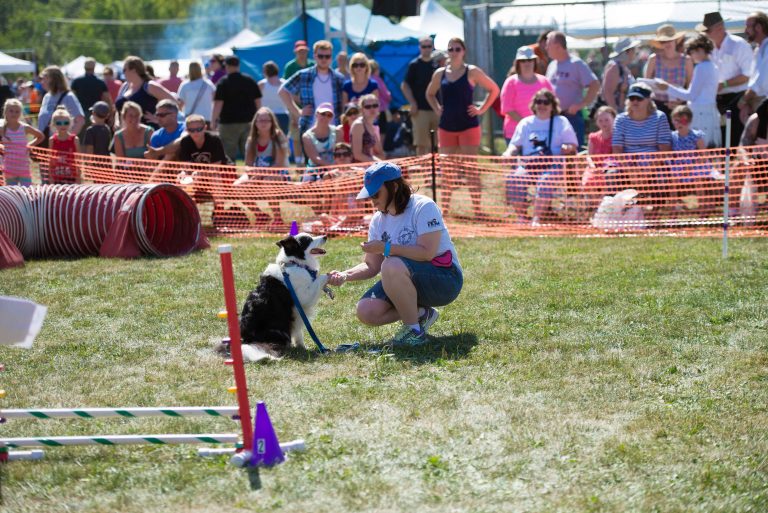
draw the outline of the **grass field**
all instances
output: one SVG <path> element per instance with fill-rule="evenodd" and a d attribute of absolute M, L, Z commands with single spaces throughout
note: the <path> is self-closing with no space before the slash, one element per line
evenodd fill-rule
<path fill-rule="evenodd" d="M 659 238 L 587 239 L 466 239 L 456 242 L 465 268 L 465 287 L 457 302 L 443 309 L 428 347 L 379 355 L 360 354 L 319 357 L 313 348 L 278 363 L 247 368 L 252 400 L 265 399 L 280 440 L 305 439 L 310 450 L 275 468 L 251 473 L 227 465 L 226 459 L 198 460 L 194 447 L 48 448 L 43 462 L 13 462 L 2 468 L 2 512 L 169 512 L 258 511 L 319 512 L 680 511 L 765 512 L 768 502 L 768 239 L 733 240 L 730 259 L 721 261 L 719 240 Z M 234 404 L 231 371 L 210 349 L 227 331 L 215 314 L 223 305 L 217 253 L 211 250 L 180 259 L 123 261 L 90 259 L 29 262 L 25 268 L 0 271 L 0 294 L 27 297 L 50 307 L 45 326 L 32 350 L 1 349 L 3 407 L 149 406 Z M 231 420 L 120 419 L 107 421 L 10 421 L 0 426 L 4 436 L 237 431 Z M 353 283 L 338 289 L 336 301 L 324 300 L 314 328 L 328 347 L 347 342 L 378 343 L 393 334 L 395 326 L 370 330 L 353 319 L 354 303 L 369 284 Z M 274 239 L 231 239 L 240 302 L 275 252 Z M 360 260 L 359 239 L 333 239 L 323 269 L 344 268 Z"/>

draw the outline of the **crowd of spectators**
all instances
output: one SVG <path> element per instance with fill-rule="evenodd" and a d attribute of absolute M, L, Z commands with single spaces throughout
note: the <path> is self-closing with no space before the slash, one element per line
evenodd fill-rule
<path fill-rule="evenodd" d="M 166 77 L 159 79 L 140 57 L 126 57 L 121 70 L 122 82 L 111 67 L 105 67 L 103 79 L 96 76 L 94 59 L 85 60 L 84 73 L 69 85 L 60 68 L 51 65 L 42 71 L 37 128 L 43 139 L 36 143 L 52 148 L 51 133 L 57 132 L 57 145 L 65 144 L 60 128 L 53 124 L 55 112 L 64 127 L 63 112 L 68 116 L 67 132 L 77 136 L 78 150 L 99 155 L 223 164 L 241 162 L 249 167 L 278 169 L 274 176 L 288 180 L 291 164 L 302 168 L 298 181 L 309 182 L 322 178 L 316 169 L 332 165 L 338 143 L 349 144 L 352 162 L 370 162 L 396 156 L 430 153 L 434 130 L 440 154 L 477 155 L 481 140 L 480 117 L 492 108 L 503 117 L 503 134 L 508 144 L 505 155 L 518 159 L 508 179 L 507 198 L 521 217 L 525 217 L 519 181 L 534 172 L 536 186 L 532 222 L 538 222 L 553 194 L 553 182 L 561 171 L 556 165 L 542 170 L 526 163 L 530 157 L 570 154 L 582 151 L 594 156 L 582 178 L 582 186 L 607 183 L 608 153 L 647 154 L 662 151 L 724 146 L 724 111 L 733 111 L 731 145 L 751 145 L 766 140 L 765 98 L 768 90 L 768 17 L 761 11 L 747 16 L 742 38 L 727 31 L 720 13 L 707 13 L 693 38 L 669 24 L 660 25 L 650 42 L 651 55 L 635 39 L 619 39 L 600 67 L 590 58 L 583 60 L 568 48 L 566 34 L 554 30 L 543 33 L 536 43 L 519 48 L 501 89 L 481 68 L 465 61 L 467 49 L 462 38 L 451 38 L 446 51 L 436 50 L 430 36 L 419 40 L 419 55 L 410 62 L 400 88 L 408 104 L 390 110 L 392 95 L 382 78 L 379 64 L 361 53 L 335 55 L 330 41 L 316 41 L 311 49 L 304 40 L 294 42 L 294 58 L 282 67 L 272 61 L 264 63 L 260 82 L 241 71 L 237 56 L 213 55 L 204 67 L 195 61 L 184 71 L 172 60 Z M 482 217 L 480 176 L 475 166 L 443 184 L 444 210 L 450 209 L 451 182 L 468 185 L 475 217 Z M 21 81 L 12 85 L 0 84 L 1 97 L 19 97 L 22 102 L 33 103 L 34 86 Z M 485 97 L 476 102 L 479 88 Z"/>

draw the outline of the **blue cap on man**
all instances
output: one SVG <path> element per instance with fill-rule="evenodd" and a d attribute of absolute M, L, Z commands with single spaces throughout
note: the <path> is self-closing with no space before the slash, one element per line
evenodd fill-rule
<path fill-rule="evenodd" d="M 361 190 L 356 199 L 360 200 L 369 198 L 377 193 L 381 187 L 385 182 L 401 178 L 402 174 L 399 166 L 395 164 L 385 161 L 379 161 L 368 167 L 365 173 L 364 180 L 364 186 Z"/>

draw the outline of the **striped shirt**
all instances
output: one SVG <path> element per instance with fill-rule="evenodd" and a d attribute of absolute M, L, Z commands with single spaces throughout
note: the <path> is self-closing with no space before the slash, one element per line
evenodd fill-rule
<path fill-rule="evenodd" d="M 612 146 L 622 146 L 624 153 L 646 153 L 659 151 L 659 145 L 664 144 L 671 145 L 672 140 L 670 128 L 666 116 L 658 110 L 652 113 L 645 119 L 641 121 L 631 119 L 627 113 L 619 114 L 615 121 L 612 142 Z"/>
<path fill-rule="evenodd" d="M 7 176 L 22 177 L 31 177 L 30 171 L 28 141 L 24 124 L 20 123 L 18 130 L 13 130 L 5 126 L 3 132 L 4 136 L 1 140 L 5 146 L 4 169 Z"/>

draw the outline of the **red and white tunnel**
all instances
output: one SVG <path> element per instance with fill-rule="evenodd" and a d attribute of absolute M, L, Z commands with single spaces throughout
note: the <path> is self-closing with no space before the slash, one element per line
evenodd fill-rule
<path fill-rule="evenodd" d="M 93 256 L 130 258 L 144 255 L 166 257 L 186 255 L 196 249 L 208 248 L 209 244 L 202 230 L 199 212 L 194 202 L 182 189 L 170 184 L 117 184 L 113 185 L 46 185 L 30 187 L 12 186 L 0 186 L 0 269 L 24 264 L 24 258 L 32 258 Z"/>

